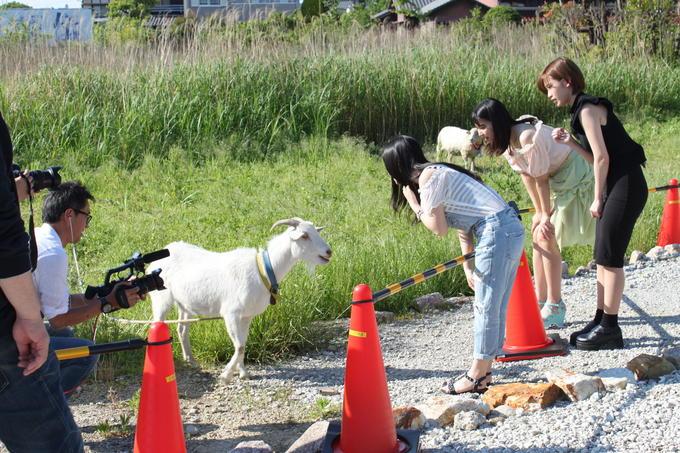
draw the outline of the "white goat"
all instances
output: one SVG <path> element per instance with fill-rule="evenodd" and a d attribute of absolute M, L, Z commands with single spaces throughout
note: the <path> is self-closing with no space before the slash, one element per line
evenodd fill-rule
<path fill-rule="evenodd" d="M 483 139 L 479 134 L 477 128 L 473 128 L 468 131 L 457 127 L 448 126 L 441 129 L 438 135 L 436 151 L 438 160 L 442 160 L 442 153 L 446 152 L 446 161 L 452 162 L 454 153 L 460 154 L 465 162 L 465 167 L 474 172 L 475 170 L 474 163 L 474 159 L 480 154 L 483 143 Z"/>
<path fill-rule="evenodd" d="M 152 299 L 153 316 L 155 320 L 164 320 L 166 314 L 173 304 L 177 304 L 180 321 L 195 316 L 220 316 L 224 319 L 228 333 L 233 343 L 235 352 L 219 377 L 223 382 L 229 383 L 237 367 L 241 378 L 248 378 L 244 365 L 244 352 L 252 317 L 263 313 L 270 304 L 271 293 L 265 285 L 256 261 L 258 250 L 251 248 L 240 248 L 223 253 L 212 252 L 183 242 L 174 242 L 167 246 L 170 256 L 156 262 L 156 267 L 161 269 L 167 290 L 153 292 Z M 277 221 L 272 228 L 282 225 L 290 226 L 285 232 L 270 239 L 267 245 L 271 265 L 276 281 L 280 283 L 298 261 L 304 260 L 312 272 L 316 265 L 328 264 L 332 253 L 329 246 L 319 234 L 320 228 L 315 227 L 311 222 L 298 218 Z M 178 331 L 184 360 L 194 363 L 189 340 L 189 323 L 178 323 Z"/>

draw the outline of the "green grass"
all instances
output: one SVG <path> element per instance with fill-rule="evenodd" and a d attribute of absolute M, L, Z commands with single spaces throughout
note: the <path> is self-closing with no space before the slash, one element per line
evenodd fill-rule
<path fill-rule="evenodd" d="M 388 178 L 374 148 L 356 140 L 308 139 L 263 163 L 236 161 L 227 151 L 211 150 L 212 158 L 197 166 L 187 153 L 175 148 L 164 161 L 147 154 L 137 169 L 129 170 L 113 162 L 94 169 L 65 161 L 64 176 L 81 179 L 98 198 L 93 207 L 94 220 L 77 250 L 85 284 L 100 284 L 107 268 L 119 264 L 135 250 L 150 252 L 180 239 L 214 250 L 228 250 L 239 246 L 262 247 L 271 235 L 269 228 L 278 219 L 297 215 L 326 227 L 323 234 L 335 252 L 330 265 L 317 267 L 315 275 L 309 275 L 303 266 L 297 266 L 283 283 L 281 301 L 253 321 L 246 354 L 249 360 L 268 361 L 315 347 L 316 341 L 312 321 L 346 316 L 353 286 L 367 282 L 374 291 L 460 254 L 454 233 L 441 240 L 405 217 L 395 216 L 388 207 L 389 191 Z M 644 144 L 650 161 L 646 171 L 650 185 L 661 185 L 677 173 L 677 166 L 669 165 L 680 157 L 680 119 L 659 122 L 631 117 L 625 121 L 633 136 Z M 191 338 L 197 358 L 204 363 L 224 362 L 233 352 L 222 321 L 209 321 L 192 325 Z M 412 298 L 435 290 L 450 295 L 468 292 L 462 272 L 458 268 L 379 303 L 377 309 L 406 313 Z M 507 199 L 517 200 L 522 207 L 530 204 L 520 180 L 502 159 L 480 158 L 479 163 L 483 178 Z M 665 194 L 652 194 L 635 231 L 630 249 L 649 250 L 655 242 Z M 145 327 L 125 325 L 104 319 L 100 323 L 98 342 L 145 335 Z M 142 351 L 107 356 L 105 368 L 112 374 L 142 365 Z M 589 247 L 568 248 L 564 255 L 573 267 L 584 264 L 592 257 Z M 115 316 L 149 320 L 150 304 L 144 301 L 131 310 L 115 312 Z M 89 324 L 79 327 L 81 335 L 89 335 Z M 75 274 L 71 273 L 72 283 L 75 288 Z"/>
<path fill-rule="evenodd" d="M 401 33 L 326 34 L 322 30 L 310 36 L 321 41 L 285 46 L 266 41 L 251 43 L 236 38 L 232 48 L 219 43 L 180 53 L 172 47 L 111 49 L 94 46 L 38 51 L 0 47 L 9 64 L 0 73 L 6 84 L 0 87 L 0 107 L 13 128 L 17 148 L 26 162 L 46 162 L 69 155 L 78 162 L 94 168 L 115 158 L 131 169 L 139 165 L 146 154 L 166 158 L 174 146 L 182 148 L 197 162 L 210 158 L 209 152 L 217 145 L 241 160 L 259 159 L 284 150 L 308 136 L 336 138 L 344 134 L 362 137 L 370 142 L 379 142 L 401 131 L 431 142 L 443 125 L 470 126 L 470 111 L 482 98 L 492 96 L 504 101 L 515 115 L 530 112 L 549 122 L 561 121 L 567 113 L 557 111 L 535 87 L 536 76 L 545 65 L 562 52 L 552 41 L 549 29 L 500 27 L 483 32 L 465 27 L 437 28 L 425 27 L 409 34 Z M 663 116 L 680 113 L 680 66 L 652 58 L 626 58 L 599 54 L 577 56 L 592 94 L 606 94 L 623 114 L 643 111 Z M 25 63 L 16 53 L 34 64 Z"/>

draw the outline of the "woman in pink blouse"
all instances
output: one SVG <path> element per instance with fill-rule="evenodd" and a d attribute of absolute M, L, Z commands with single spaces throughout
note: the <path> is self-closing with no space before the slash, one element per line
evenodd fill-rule
<path fill-rule="evenodd" d="M 526 115 L 514 120 L 503 103 L 494 99 L 485 99 L 472 112 L 473 121 L 486 142 L 492 155 L 503 155 L 513 170 L 520 174 L 536 211 L 532 220 L 533 263 L 536 290 L 545 326 L 564 327 L 566 306 L 561 297 L 561 249 L 566 246 L 579 244 L 592 245 L 594 241 L 595 223 L 589 213 L 589 205 L 594 183 L 592 169 L 586 160 L 568 146 L 555 142 L 552 138 L 553 128 L 534 117 Z"/>

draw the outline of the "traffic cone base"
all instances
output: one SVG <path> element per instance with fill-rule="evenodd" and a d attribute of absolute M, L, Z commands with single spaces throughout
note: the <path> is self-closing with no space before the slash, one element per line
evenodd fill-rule
<path fill-rule="evenodd" d="M 567 341 L 563 339 L 557 334 L 550 334 L 548 337 L 550 341 L 549 345 L 539 348 L 531 350 L 513 352 L 504 348 L 503 355 L 497 357 L 496 360 L 500 362 L 504 362 L 536 359 L 561 355 L 565 355 L 567 351 Z"/>
<path fill-rule="evenodd" d="M 411 430 L 399 429 L 397 432 L 397 443 L 395 453 L 418 453 L 420 432 L 417 430 Z M 341 427 L 340 423 L 336 422 L 331 422 L 328 427 L 324 442 L 321 449 L 321 453 L 344 453 L 339 446 Z"/>
<path fill-rule="evenodd" d="M 503 347 L 503 354 L 497 357 L 497 361 L 511 361 L 535 359 L 566 354 L 566 343 L 557 334 L 547 337 L 539 308 L 526 256 L 523 251 L 508 305 L 506 324 L 506 338 Z"/>

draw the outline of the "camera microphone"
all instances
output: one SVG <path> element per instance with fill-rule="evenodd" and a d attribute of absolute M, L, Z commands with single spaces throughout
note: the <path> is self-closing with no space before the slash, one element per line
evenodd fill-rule
<path fill-rule="evenodd" d="M 147 254 L 142 257 L 145 264 L 146 263 L 150 263 L 154 261 L 168 257 L 170 254 L 169 250 L 165 249 L 162 249 L 157 251 L 151 252 Z"/>

